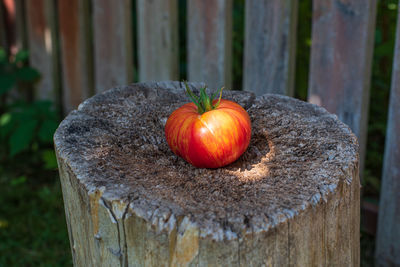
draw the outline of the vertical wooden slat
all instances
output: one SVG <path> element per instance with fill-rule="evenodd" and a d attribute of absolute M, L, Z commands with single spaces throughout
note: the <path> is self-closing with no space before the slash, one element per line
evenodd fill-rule
<path fill-rule="evenodd" d="M 17 50 L 16 43 L 16 10 L 15 1 L 13 0 L 2 0 L 4 8 L 4 12 L 6 38 L 6 42 L 7 52 L 10 54 L 15 54 Z"/>
<path fill-rule="evenodd" d="M 0 3 L 0 47 L 3 49 L 7 48 L 7 40 L 6 33 L 5 16 L 5 11 L 4 6 L 2 0 Z"/>
<path fill-rule="evenodd" d="M 400 134 L 400 44 L 400 10 L 399 8 L 398 17 L 394 64 L 393 68 L 389 110 L 385 149 L 384 161 L 380 199 L 378 229 L 377 235 L 376 256 L 376 266 L 400 266 Z"/>
<path fill-rule="evenodd" d="M 139 81 L 149 81 L 176 80 L 179 78 L 178 59 L 178 45 L 177 0 L 155 0 L 151 1 L 145 0 L 137 0 L 137 9 L 138 21 L 137 25 L 138 39 L 138 51 Z"/>
<path fill-rule="evenodd" d="M 131 17 L 131 0 L 109 1 L 111 0 L 92 0 L 93 24 L 94 54 L 94 67 L 95 91 L 100 92 L 109 89 L 118 85 L 124 85 L 132 82 L 133 76 L 132 38 Z"/>
<path fill-rule="evenodd" d="M 89 0 L 59 0 L 58 4 L 59 14 L 59 27 L 61 51 L 61 61 L 63 73 L 63 106 L 65 114 L 75 108 L 85 99 L 93 94 L 93 71 L 91 43 L 90 26 Z"/>
<path fill-rule="evenodd" d="M 59 73 L 57 53 L 56 26 L 56 13 L 55 1 L 47 0 L 30 0 L 25 2 L 26 4 L 27 21 L 28 43 L 30 54 L 30 64 L 39 71 L 42 77 L 37 87 L 37 90 L 35 96 L 40 99 L 50 99 L 56 102 L 58 101 L 59 87 Z"/>
<path fill-rule="evenodd" d="M 313 19 L 309 90 L 308 100 L 312 103 L 323 106 L 329 111 L 337 114 L 340 119 L 350 127 L 359 139 L 360 149 L 361 173 L 363 169 L 366 143 L 367 122 L 372 53 L 377 1 L 353 0 L 333 0 L 321 1 L 315 0 L 313 4 Z"/>
<path fill-rule="evenodd" d="M 27 49 L 28 45 L 26 27 L 26 19 L 25 4 L 25 0 L 14 0 L 15 1 L 16 15 L 16 44 L 17 50 L 26 49 Z"/>
<path fill-rule="evenodd" d="M 244 67 L 243 71 L 244 75 L 243 86 L 244 90 L 251 91 L 259 95 L 267 93 L 274 93 L 288 95 L 293 95 L 293 88 L 295 57 L 296 31 L 297 19 L 297 0 L 264 0 L 260 1 L 256 0 L 250 0 L 246 2 L 246 13 Z"/>
<path fill-rule="evenodd" d="M 224 86 L 229 90 L 232 82 L 232 64 L 231 60 L 232 56 L 232 0 L 192 0 L 187 3 L 188 14 L 187 17 L 188 33 L 188 44 L 187 48 L 188 60 L 188 77 L 189 81 L 204 82 L 211 88 L 215 89 Z"/>
<path fill-rule="evenodd" d="M 15 54 L 19 50 L 27 48 L 26 27 L 25 22 L 25 15 L 24 0 L 2 0 L 5 9 L 6 27 L 7 27 L 6 31 L 7 37 L 7 46 L 10 54 Z"/>

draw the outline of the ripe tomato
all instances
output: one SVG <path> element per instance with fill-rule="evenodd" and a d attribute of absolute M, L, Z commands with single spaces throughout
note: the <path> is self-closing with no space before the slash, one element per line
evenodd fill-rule
<path fill-rule="evenodd" d="M 169 146 L 174 153 L 193 165 L 200 168 L 216 168 L 224 166 L 233 162 L 241 156 L 247 148 L 249 144 L 251 135 L 251 122 L 248 114 L 241 106 L 234 102 L 220 98 L 212 101 L 207 95 L 206 103 L 201 104 L 205 97 L 205 87 L 204 91 L 200 93 L 200 98 L 193 97 L 193 93 L 189 94 L 196 103 L 188 103 L 182 106 L 173 112 L 168 119 L 165 128 L 166 139 Z"/>

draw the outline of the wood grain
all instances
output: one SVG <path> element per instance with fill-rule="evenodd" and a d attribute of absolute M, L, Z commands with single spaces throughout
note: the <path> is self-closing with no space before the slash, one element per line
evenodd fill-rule
<path fill-rule="evenodd" d="M 293 95 L 294 72 L 297 17 L 297 1 L 293 0 L 277 0 L 271 1 L 265 0 L 261 1 L 255 0 L 246 1 L 245 41 L 243 75 L 244 73 L 243 86 L 244 90 L 251 91 L 258 95 L 269 93 L 274 93 L 288 95 Z"/>
<path fill-rule="evenodd" d="M 95 92 L 100 92 L 111 88 L 117 85 L 129 84 L 133 79 L 133 58 L 132 53 L 131 4 L 131 0 L 122 0 L 117 2 L 106 0 L 92 0 L 93 31 L 94 57 L 94 66 Z"/>
<path fill-rule="evenodd" d="M 178 7 L 177 0 L 155 0 L 151 1 L 143 0 L 137 0 L 137 7 L 138 23 L 137 21 L 138 43 L 139 81 L 150 81 L 175 80 L 179 79 L 178 56 Z"/>
<path fill-rule="evenodd" d="M 192 0 L 187 2 L 187 27 L 188 43 L 187 47 L 188 63 L 188 77 L 189 81 L 200 82 L 205 82 L 209 88 L 217 89 L 223 86 L 227 89 L 231 89 L 232 77 L 232 0 Z"/>
<path fill-rule="evenodd" d="M 56 11 L 55 2 L 50 0 L 30 0 L 25 2 L 26 6 L 27 20 L 28 42 L 30 55 L 30 63 L 34 68 L 38 70 L 41 75 L 41 80 L 36 86 L 37 89 L 35 95 L 39 99 L 50 99 L 57 103 L 59 98 L 60 90 L 59 67 L 58 63 L 57 50 L 58 49 L 56 27 Z"/>
<path fill-rule="evenodd" d="M 182 96 L 183 84 L 179 82 L 154 83 L 141 83 L 116 88 L 90 98 L 62 122 L 55 135 L 55 145 L 60 171 L 67 220 L 74 262 L 78 266 L 315 266 L 359 266 L 359 253 L 360 187 L 358 169 L 358 147 L 356 138 L 349 128 L 322 108 L 284 96 L 269 94 L 264 97 L 255 97 L 249 92 L 227 91 L 226 98 L 246 103 L 250 117 L 255 122 L 253 141 L 246 154 L 234 164 L 215 170 L 194 168 L 173 154 L 164 141 L 163 120 L 186 99 Z M 190 83 L 193 90 L 197 91 L 202 85 Z M 170 102 L 173 107 L 160 104 Z"/>
<path fill-rule="evenodd" d="M 395 266 L 400 265 L 400 229 L 399 225 L 400 219 L 400 139 L 399 132 L 400 134 L 400 11 L 399 9 L 396 35 L 395 56 L 393 66 L 392 79 L 387 130 L 386 137 L 382 183 L 380 198 L 378 226 L 376 249 L 376 266 Z"/>
<path fill-rule="evenodd" d="M 369 103 L 369 91 L 371 75 L 371 65 L 377 1 L 351 0 L 347 1 L 341 0 L 330 0 L 326 1 L 313 1 L 312 41 L 308 101 L 312 103 L 323 106 L 330 112 L 337 114 L 340 120 L 349 125 L 359 139 L 361 164 L 360 169 L 362 173 L 364 162 L 366 143 L 368 107 Z"/>
<path fill-rule="evenodd" d="M 63 83 L 63 109 L 65 114 L 78 107 L 81 102 L 93 94 L 94 90 L 93 85 L 93 71 L 90 23 L 89 10 L 90 0 L 58 0 L 59 22 L 59 30 L 61 50 L 62 79 Z"/>

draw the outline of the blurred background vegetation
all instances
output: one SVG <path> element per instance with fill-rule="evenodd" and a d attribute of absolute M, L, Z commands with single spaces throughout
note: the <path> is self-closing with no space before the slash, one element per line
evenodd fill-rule
<path fill-rule="evenodd" d="M 0 215 L 0 266 L 67 266 L 72 264 L 67 231 L 65 222 L 62 198 L 52 140 L 52 136 L 61 119 L 59 107 L 49 101 L 33 101 L 33 89 L 41 74 L 28 66 L 28 51 L 21 51 L 14 56 L 8 56 L 4 50 L 0 50 Z M 366 168 L 363 179 L 363 199 L 368 202 L 378 204 L 379 196 L 389 96 L 398 5 L 396 0 L 380 0 L 378 4 L 370 99 Z M 308 74 L 311 40 L 311 22 L 312 0 L 300 0 L 297 35 L 295 96 L 303 101 L 307 99 Z M 244 29 L 244 0 L 234 0 L 233 19 L 233 89 L 240 90 L 242 81 L 242 73 Z M 180 68 L 180 78 L 186 79 L 186 0 L 179 0 Z M 362 230 L 361 235 L 362 266 L 373 266 L 374 236 Z"/>

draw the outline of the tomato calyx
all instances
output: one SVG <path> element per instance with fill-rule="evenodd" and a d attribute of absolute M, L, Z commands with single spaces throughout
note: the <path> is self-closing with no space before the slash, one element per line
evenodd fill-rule
<path fill-rule="evenodd" d="M 199 96 L 196 96 L 191 90 L 188 85 L 185 81 L 186 92 L 189 97 L 196 106 L 197 106 L 199 115 L 200 114 L 202 114 L 208 111 L 210 111 L 218 107 L 220 103 L 222 95 L 222 90 L 225 88 L 223 87 L 222 86 L 220 90 L 215 92 L 211 97 L 208 96 L 206 90 L 207 86 L 200 88 L 200 92 Z M 213 105 L 212 103 L 218 92 L 220 93 L 218 101 Z"/>

